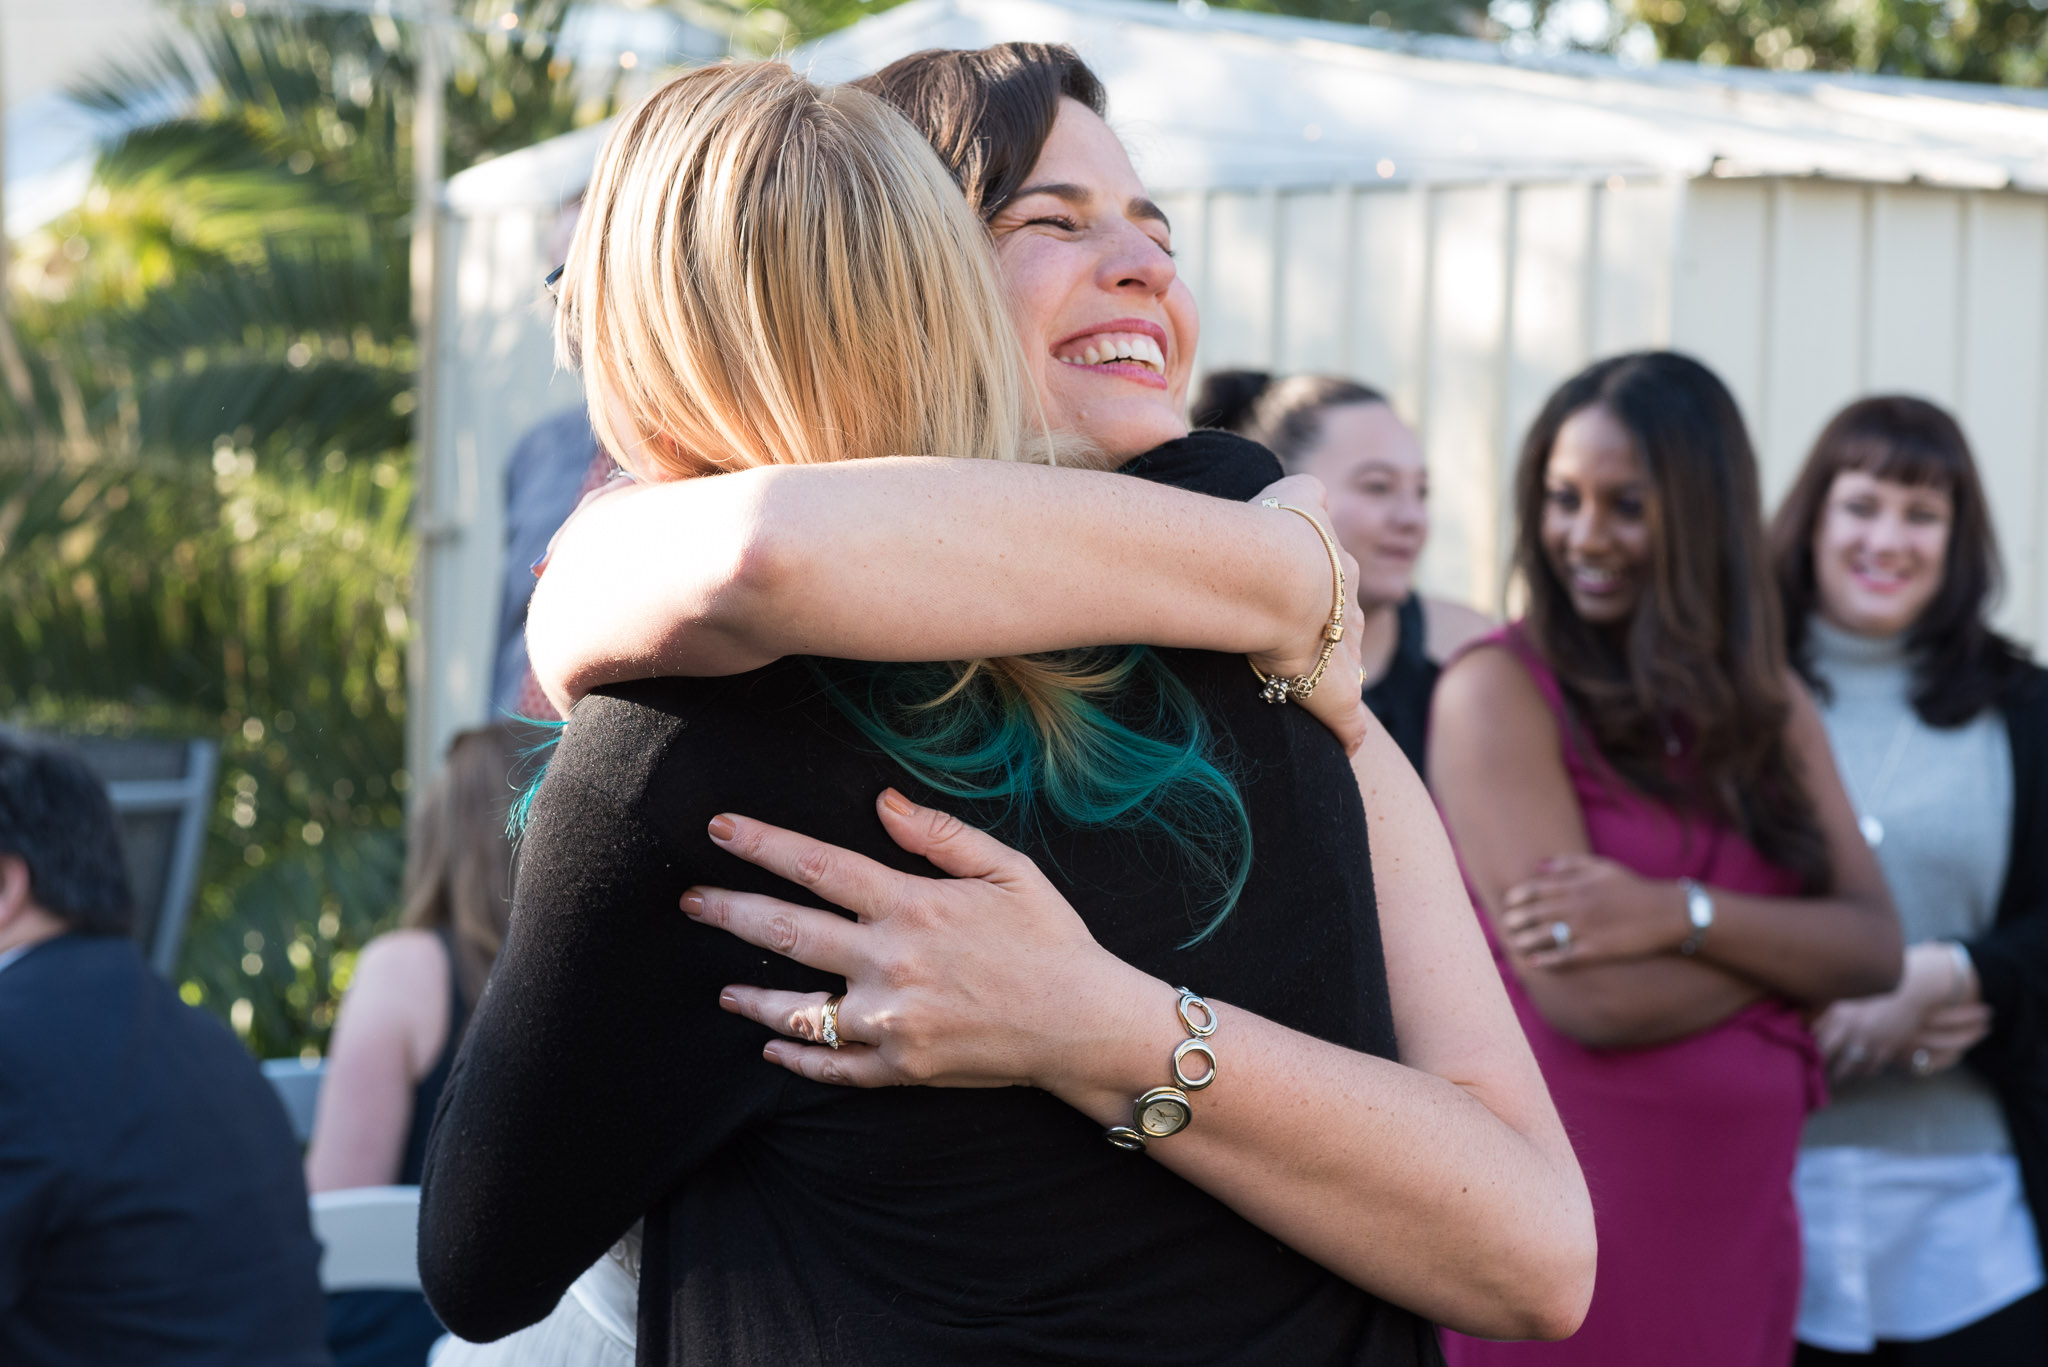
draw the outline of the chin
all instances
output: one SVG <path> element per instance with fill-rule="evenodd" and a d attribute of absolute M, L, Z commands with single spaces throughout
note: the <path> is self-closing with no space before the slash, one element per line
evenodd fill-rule
<path fill-rule="evenodd" d="M 1634 614 L 1636 603 L 1633 598 L 1624 601 L 1612 599 L 1585 599 L 1573 594 L 1571 600 L 1574 610 L 1581 619 L 1594 626 L 1613 626 L 1626 623 Z"/>

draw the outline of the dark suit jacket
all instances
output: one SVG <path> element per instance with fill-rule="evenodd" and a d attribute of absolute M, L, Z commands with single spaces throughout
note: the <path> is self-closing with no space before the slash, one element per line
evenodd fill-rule
<path fill-rule="evenodd" d="M 66 935 L 33 948 L 0 972 L 0 1363 L 23 1367 L 45 1364 L 268 1364 L 325 1367 L 324 1312 L 299 1156 L 281 1105 L 240 1042 L 214 1019 L 182 1003 L 125 939 Z"/>

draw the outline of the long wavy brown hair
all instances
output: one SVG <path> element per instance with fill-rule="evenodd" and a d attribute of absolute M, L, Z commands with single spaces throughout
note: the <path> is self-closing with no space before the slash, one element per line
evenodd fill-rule
<path fill-rule="evenodd" d="M 1825 840 L 1799 765 L 1785 740 L 1792 684 L 1774 583 L 1764 538 L 1756 461 L 1739 409 L 1725 385 L 1700 362 L 1671 352 L 1645 352 L 1600 361 L 1568 381 L 1552 395 L 1527 434 L 1515 480 L 1517 536 L 1514 567 L 1528 589 L 1527 633 L 1564 688 L 1574 729 L 1630 785 L 1691 815 L 1725 823 L 1746 838 L 1766 859 L 1797 874 L 1809 890 L 1826 886 L 1830 870 Z M 1649 485 L 1650 577 L 1631 619 L 1617 627 L 1591 624 L 1580 616 L 1541 546 L 1548 461 L 1560 429 L 1571 416 L 1597 405 L 1629 431 Z"/>

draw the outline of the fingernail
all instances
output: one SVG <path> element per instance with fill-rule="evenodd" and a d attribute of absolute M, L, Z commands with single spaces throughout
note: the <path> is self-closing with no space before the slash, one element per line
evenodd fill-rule
<path fill-rule="evenodd" d="M 897 791 L 892 788 L 885 790 L 882 796 L 883 803 L 893 812 L 900 816 L 907 816 L 912 814 L 915 809 L 913 805 Z"/>
<path fill-rule="evenodd" d="M 773 1043 L 763 1047 L 762 1055 L 765 1060 L 774 1063 L 779 1063 L 779 1056 Z"/>
<path fill-rule="evenodd" d="M 738 998 L 729 988 L 721 991 L 718 999 L 720 1006 L 731 1011 L 738 1008 Z"/>
<path fill-rule="evenodd" d="M 723 842 L 731 840 L 736 832 L 736 823 L 730 815 L 721 814 L 714 817 L 708 824 L 708 831 L 713 840 Z"/>
<path fill-rule="evenodd" d="M 701 893 L 692 890 L 682 895 L 681 902 L 681 908 L 685 914 L 693 917 L 701 917 L 705 910 L 705 901 Z"/>

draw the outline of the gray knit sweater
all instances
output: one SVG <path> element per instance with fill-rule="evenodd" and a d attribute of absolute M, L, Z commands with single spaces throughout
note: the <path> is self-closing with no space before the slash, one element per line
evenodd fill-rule
<path fill-rule="evenodd" d="M 1864 638 L 1845 633 L 1816 618 L 1810 628 L 1816 668 L 1834 695 L 1820 704 L 1838 768 L 1858 816 L 1876 816 L 1884 833 L 1875 851 L 1898 908 L 1907 944 L 1936 939 L 1968 940 L 1991 926 L 2004 877 L 2010 846 L 2013 800 L 2011 757 L 2004 719 L 1990 708 L 1961 728 L 1935 730 L 1920 720 L 1910 707 L 1911 673 L 1900 638 Z M 1807 1147 L 1851 1145 L 1927 1154 L 2009 1151 L 2011 1140 L 1990 1086 L 1965 1066 L 1926 1079 L 1889 1075 L 1838 1084 L 1831 1106 L 1810 1118 L 1803 1141 Z"/>

